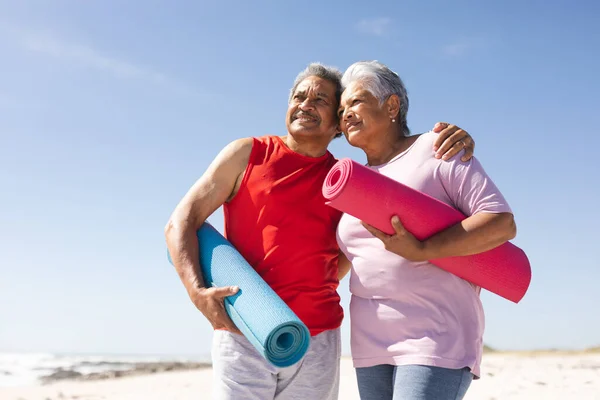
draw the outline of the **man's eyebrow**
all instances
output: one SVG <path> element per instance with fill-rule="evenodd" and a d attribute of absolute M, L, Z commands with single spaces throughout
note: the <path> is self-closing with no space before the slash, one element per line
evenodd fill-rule
<path fill-rule="evenodd" d="M 329 98 L 329 95 L 327 93 L 323 92 L 318 92 L 317 95 L 321 97 Z"/>
<path fill-rule="evenodd" d="M 306 91 L 304 90 L 298 90 L 293 94 L 296 95 L 306 95 Z"/>

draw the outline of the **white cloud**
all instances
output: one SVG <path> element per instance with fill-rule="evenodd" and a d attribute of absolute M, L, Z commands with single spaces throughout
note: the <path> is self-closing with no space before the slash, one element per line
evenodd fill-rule
<path fill-rule="evenodd" d="M 451 56 L 462 56 L 478 48 L 483 47 L 485 43 L 482 39 L 470 38 L 464 38 L 451 43 L 444 46 L 443 49 L 444 54 Z"/>
<path fill-rule="evenodd" d="M 47 36 L 27 36 L 23 38 L 22 43 L 26 49 L 35 52 L 44 54 L 108 72 L 119 78 L 142 79 L 162 83 L 166 80 L 165 76 L 150 69 L 103 55 L 92 48 L 84 45 L 72 44 Z"/>
<path fill-rule="evenodd" d="M 188 94 L 199 94 L 175 79 L 146 66 L 110 56 L 90 46 L 68 41 L 49 34 L 39 34 L 17 30 L 13 30 L 21 47 L 28 51 L 54 58 L 61 61 L 101 71 L 120 79 L 139 80 L 166 87 L 177 92 Z"/>
<path fill-rule="evenodd" d="M 385 17 L 380 18 L 366 19 L 359 21 L 356 28 L 359 32 L 370 35 L 379 36 L 384 36 L 387 32 L 392 19 Z"/>

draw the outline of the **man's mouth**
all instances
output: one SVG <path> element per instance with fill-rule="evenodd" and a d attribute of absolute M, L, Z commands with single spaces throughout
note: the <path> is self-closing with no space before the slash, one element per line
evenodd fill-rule
<path fill-rule="evenodd" d="M 294 121 L 299 120 L 297 121 L 304 122 L 316 122 L 317 120 L 317 118 L 308 114 L 302 113 L 301 113 L 294 115 L 293 120 Z"/>

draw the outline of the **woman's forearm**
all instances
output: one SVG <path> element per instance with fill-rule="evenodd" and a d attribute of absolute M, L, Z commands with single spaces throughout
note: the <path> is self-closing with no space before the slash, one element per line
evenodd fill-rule
<path fill-rule="evenodd" d="M 352 265 L 351 263 L 342 251 L 339 252 L 338 263 L 338 280 L 341 281 L 351 269 Z"/>
<path fill-rule="evenodd" d="M 516 235 L 516 227 L 512 213 L 488 213 L 482 212 L 469 217 L 457 224 L 427 239 L 423 242 L 424 246 L 424 253 L 428 260 L 436 259 L 455 256 L 464 256 L 481 253 L 494 248 L 509 240 L 513 239 Z"/>

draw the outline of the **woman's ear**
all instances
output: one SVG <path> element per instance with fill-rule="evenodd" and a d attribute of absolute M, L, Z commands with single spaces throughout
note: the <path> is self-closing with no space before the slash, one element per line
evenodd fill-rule
<path fill-rule="evenodd" d="M 399 115 L 401 103 L 399 98 L 397 95 L 393 94 L 388 97 L 385 104 L 386 110 L 388 112 L 390 119 L 397 119 Z"/>

